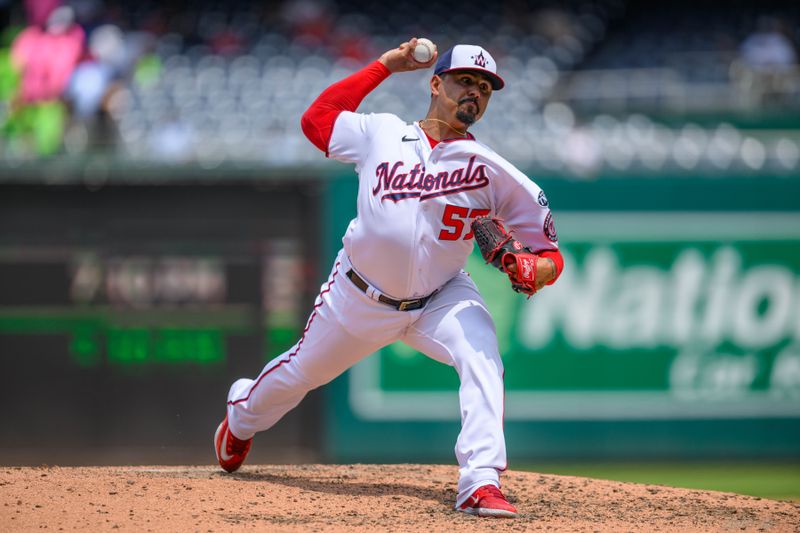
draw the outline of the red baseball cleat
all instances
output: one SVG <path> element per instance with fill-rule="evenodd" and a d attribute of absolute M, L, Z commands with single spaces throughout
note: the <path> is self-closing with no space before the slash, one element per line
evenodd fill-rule
<path fill-rule="evenodd" d="M 225 471 L 232 473 L 241 467 L 249 451 L 253 439 L 241 440 L 236 437 L 229 431 L 227 417 L 221 422 L 216 431 L 214 441 L 216 455 L 220 465 Z"/>
<path fill-rule="evenodd" d="M 507 500 L 498 487 L 488 484 L 477 488 L 461 507 L 457 510 L 470 514 L 485 517 L 510 518 L 516 518 L 518 515 L 516 508 L 511 504 Z"/>

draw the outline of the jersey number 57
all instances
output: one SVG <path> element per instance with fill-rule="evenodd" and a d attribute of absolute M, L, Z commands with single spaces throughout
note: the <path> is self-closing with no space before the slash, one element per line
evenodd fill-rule
<path fill-rule="evenodd" d="M 445 228 L 441 230 L 438 236 L 439 240 L 445 240 L 452 241 L 460 239 L 466 226 L 465 222 L 480 216 L 484 216 L 490 213 L 489 209 L 470 208 L 448 204 L 445 207 L 442 218 L 442 222 Z M 465 241 L 473 238 L 473 233 L 471 229 L 462 237 Z"/>

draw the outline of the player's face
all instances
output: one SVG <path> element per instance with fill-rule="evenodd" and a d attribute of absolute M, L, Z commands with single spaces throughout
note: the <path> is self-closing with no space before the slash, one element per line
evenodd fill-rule
<path fill-rule="evenodd" d="M 467 71 L 454 71 L 441 77 L 440 103 L 446 116 L 453 118 L 467 127 L 471 125 L 481 118 L 487 106 L 492 93 L 492 87 L 490 81 L 482 75 Z"/>

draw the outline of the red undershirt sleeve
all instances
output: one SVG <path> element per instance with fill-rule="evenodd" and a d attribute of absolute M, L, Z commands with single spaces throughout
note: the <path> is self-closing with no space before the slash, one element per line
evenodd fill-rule
<path fill-rule="evenodd" d="M 555 265 L 556 269 L 556 274 L 554 278 L 546 284 L 551 286 L 558 278 L 563 270 L 564 262 L 563 257 L 559 250 L 546 250 L 548 251 L 538 252 L 540 257 L 552 259 Z"/>
<path fill-rule="evenodd" d="M 391 74 L 387 67 L 376 60 L 365 68 L 330 86 L 315 100 L 302 116 L 301 123 L 302 130 L 308 139 L 318 148 L 327 154 L 334 124 L 337 118 L 342 111 L 354 112 L 366 96 Z"/>

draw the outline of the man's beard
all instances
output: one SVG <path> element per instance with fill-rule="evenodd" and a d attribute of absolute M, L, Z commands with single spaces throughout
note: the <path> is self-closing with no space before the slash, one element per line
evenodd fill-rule
<path fill-rule="evenodd" d="M 459 107 L 456 112 L 456 117 L 459 121 L 468 126 L 474 124 L 477 120 L 478 108 L 478 104 L 474 99 L 470 98 L 464 98 L 459 103 Z M 467 102 L 472 102 L 475 107 L 476 111 L 475 113 L 462 109 L 461 105 Z"/>

